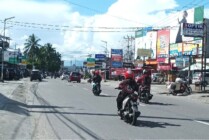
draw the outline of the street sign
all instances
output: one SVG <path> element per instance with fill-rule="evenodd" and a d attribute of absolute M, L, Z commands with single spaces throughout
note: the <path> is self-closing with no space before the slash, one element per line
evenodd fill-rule
<path fill-rule="evenodd" d="M 106 55 L 104 54 L 95 54 L 95 58 L 98 59 L 102 59 L 103 61 L 106 57 Z"/>
<path fill-rule="evenodd" d="M 95 58 L 87 58 L 87 62 L 95 62 Z"/>
<path fill-rule="evenodd" d="M 89 67 L 95 67 L 95 63 L 93 63 L 89 62 L 89 64 L 88 62 L 86 66 Z"/>

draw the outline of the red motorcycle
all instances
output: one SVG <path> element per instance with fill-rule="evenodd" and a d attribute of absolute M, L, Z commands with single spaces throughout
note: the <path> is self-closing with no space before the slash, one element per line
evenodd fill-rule
<path fill-rule="evenodd" d="M 130 91 L 131 92 L 128 92 L 128 96 L 123 100 L 122 104 L 122 108 L 119 115 L 120 115 L 121 119 L 125 120 L 124 121 L 129 123 L 133 125 L 136 125 L 137 119 L 140 115 L 141 114 L 139 110 L 138 109 L 138 105 L 137 101 L 138 99 L 138 95 L 132 90 L 133 91 L 132 93 L 130 88 L 132 87 L 126 86 L 125 88 L 120 86 L 114 89 L 116 89 L 123 90 L 119 92 L 124 92 Z M 120 94 L 122 93 L 118 93 Z"/>
<path fill-rule="evenodd" d="M 150 87 L 148 86 L 139 86 L 138 94 L 139 98 L 139 101 L 142 102 L 147 103 L 145 104 L 149 103 L 149 100 L 151 100 L 153 96 L 150 92 Z"/>

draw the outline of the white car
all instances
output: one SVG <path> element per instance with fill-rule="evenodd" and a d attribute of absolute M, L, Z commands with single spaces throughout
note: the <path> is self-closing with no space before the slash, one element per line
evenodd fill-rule
<path fill-rule="evenodd" d="M 68 74 L 64 74 L 64 72 L 61 76 L 61 80 L 63 80 L 68 79 L 69 75 Z"/>
<path fill-rule="evenodd" d="M 203 82 L 203 84 L 205 86 L 207 86 L 209 83 L 209 73 L 205 73 L 205 77 L 204 75 L 205 79 L 204 83 L 203 81 L 202 78 L 201 73 L 195 73 L 193 74 L 192 83 L 194 84 L 198 82 Z"/>

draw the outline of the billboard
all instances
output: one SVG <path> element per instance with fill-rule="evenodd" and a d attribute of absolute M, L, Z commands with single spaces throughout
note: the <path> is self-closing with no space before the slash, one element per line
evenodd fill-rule
<path fill-rule="evenodd" d="M 113 68 L 119 68 L 123 67 L 123 62 L 122 64 L 123 60 L 122 62 L 123 58 L 123 50 L 121 49 L 111 49 L 111 63 Z"/>
<path fill-rule="evenodd" d="M 165 29 L 163 30 L 159 30 L 157 33 L 157 58 L 158 60 L 156 61 L 163 63 L 165 63 L 165 57 L 166 58 L 170 57 L 169 56 L 169 50 L 170 34 L 170 30 Z M 163 57 L 164 59 L 162 59 Z"/>
<path fill-rule="evenodd" d="M 203 37 L 203 26 L 205 25 L 201 24 L 195 24 L 187 23 L 183 23 L 182 30 L 183 30 L 182 34 L 185 36 L 192 37 Z"/>
<path fill-rule="evenodd" d="M 203 23 L 204 12 L 204 8 L 204 7 L 202 6 L 194 8 L 179 12 L 172 16 L 176 18 L 176 20 L 172 20 L 174 21 L 169 25 L 173 27 L 170 30 L 170 43 L 181 43 L 186 41 L 190 41 L 194 40 L 194 37 L 188 37 L 182 36 L 182 29 L 181 27 L 183 23 L 193 23 L 198 24 Z"/>
<path fill-rule="evenodd" d="M 6 51 L 4 51 L 4 61 L 8 62 L 12 64 L 16 64 L 20 63 L 22 55 L 20 51 L 21 50 L 9 50 L 9 49 Z"/>
<path fill-rule="evenodd" d="M 151 57 L 151 59 L 156 59 L 156 45 L 157 35 L 157 31 L 150 31 L 153 29 L 150 27 L 146 27 L 148 28 L 144 28 L 140 30 L 136 31 L 135 40 L 135 47 L 136 49 L 135 58 L 139 57 L 137 58 L 141 57 L 141 54 L 137 53 L 142 49 L 150 50 L 151 53 L 152 54 L 146 57 Z M 143 32 L 141 33 L 138 32 Z M 144 54 L 143 56 L 145 56 Z"/>
<path fill-rule="evenodd" d="M 179 44 L 170 44 L 170 52 L 169 50 L 170 57 L 175 57 L 179 56 L 178 45 Z"/>

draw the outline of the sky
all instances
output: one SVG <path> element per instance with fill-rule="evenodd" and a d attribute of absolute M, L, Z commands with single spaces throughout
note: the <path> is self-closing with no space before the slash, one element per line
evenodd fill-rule
<path fill-rule="evenodd" d="M 205 18 L 209 18 L 209 0 L 0 0 L 0 34 L 3 35 L 3 22 L 5 18 L 14 17 L 13 19 L 7 20 L 5 34 L 12 39 L 10 42 L 10 48 L 19 48 L 23 50 L 25 41 L 30 35 L 34 34 L 41 39 L 40 44 L 43 45 L 50 42 L 62 56 L 62 60 L 64 60 L 66 65 L 70 65 L 76 63 L 77 65 L 81 65 L 83 60 L 85 60 L 89 54 L 93 54 L 104 53 L 107 45 L 108 52 L 111 48 L 120 49 L 127 47 L 127 42 L 124 38 L 128 36 L 134 36 L 136 28 L 146 27 L 150 26 L 155 27 L 169 26 L 173 20 L 177 20 L 173 14 L 180 13 L 180 11 L 204 5 L 205 10 L 204 15 Z"/>

